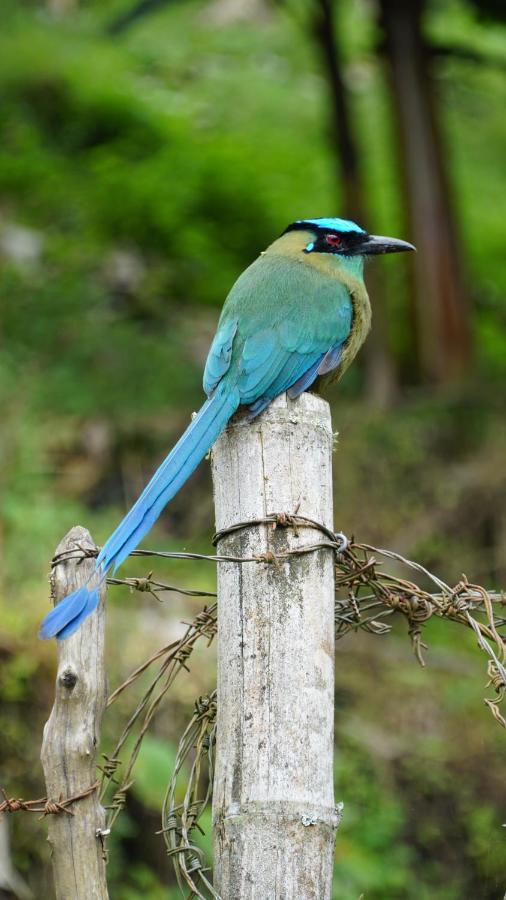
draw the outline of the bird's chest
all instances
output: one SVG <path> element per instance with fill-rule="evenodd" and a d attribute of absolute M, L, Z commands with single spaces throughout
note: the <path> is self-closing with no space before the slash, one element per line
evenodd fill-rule
<path fill-rule="evenodd" d="M 352 325 L 350 334 L 345 349 L 350 361 L 351 362 L 365 340 L 371 327 L 371 321 L 372 315 L 370 301 L 365 286 L 361 285 L 356 288 L 350 288 L 350 294 L 352 302 Z"/>
<path fill-rule="evenodd" d="M 364 286 L 357 284 L 349 284 L 349 292 L 352 304 L 352 316 L 350 333 L 344 344 L 341 358 L 338 366 L 321 379 L 321 386 L 339 380 L 352 362 L 360 349 L 366 338 L 370 329 L 372 316 L 369 298 Z"/>

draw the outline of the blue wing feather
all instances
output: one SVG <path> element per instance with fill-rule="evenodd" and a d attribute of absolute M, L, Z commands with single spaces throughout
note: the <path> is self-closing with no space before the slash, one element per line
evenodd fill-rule
<path fill-rule="evenodd" d="M 286 390 L 292 399 L 310 387 L 319 376 L 327 373 L 339 366 L 344 345 L 351 331 L 353 309 L 350 295 L 344 285 L 337 283 L 333 288 L 333 304 L 326 303 L 327 315 L 322 315 L 317 303 L 301 305 L 300 314 L 279 317 L 285 310 L 273 307 L 271 327 L 247 338 L 241 354 L 241 377 L 238 383 L 241 394 L 241 402 L 247 405 L 252 416 L 258 415 L 277 396 Z M 327 312 L 330 305 L 331 319 Z"/>
<path fill-rule="evenodd" d="M 321 362 L 321 356 L 315 362 L 300 378 L 291 385 L 287 392 L 290 399 L 294 399 L 297 397 L 310 387 L 318 376 L 318 369 Z"/>
<path fill-rule="evenodd" d="M 341 360 L 344 344 L 344 342 L 336 345 L 327 352 L 323 358 L 318 368 L 317 376 L 327 374 L 337 368 Z"/>
<path fill-rule="evenodd" d="M 218 329 L 210 348 L 204 372 L 203 381 L 204 390 L 207 395 L 211 394 L 230 367 L 234 339 L 238 328 L 238 320 L 235 318 L 226 320 L 219 324 Z"/>
<path fill-rule="evenodd" d="M 292 384 L 297 383 L 300 378 L 309 368 L 313 368 L 315 363 L 313 357 L 307 354 L 302 355 L 296 353 L 292 353 L 278 374 L 278 376 L 266 393 L 248 407 L 252 417 L 256 416 L 260 413 L 271 403 L 274 398 L 288 389 Z M 316 361 L 316 366 L 321 361 L 321 355 L 319 355 Z"/>
<path fill-rule="evenodd" d="M 338 366 L 342 356 L 344 342 L 341 342 L 331 349 L 321 357 L 294 383 L 290 387 L 287 392 L 290 399 L 294 399 L 310 387 L 318 377 L 331 371 Z"/>

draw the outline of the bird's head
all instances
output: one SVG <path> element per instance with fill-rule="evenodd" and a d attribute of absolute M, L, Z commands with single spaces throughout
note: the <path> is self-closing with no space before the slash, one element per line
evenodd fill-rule
<path fill-rule="evenodd" d="M 281 235 L 279 242 L 290 242 L 293 250 L 307 254 L 330 254 L 344 262 L 348 260 L 362 264 L 364 258 L 372 255 L 415 250 L 413 245 L 405 241 L 390 237 L 371 235 L 354 222 L 338 218 L 316 218 L 296 220 Z"/>

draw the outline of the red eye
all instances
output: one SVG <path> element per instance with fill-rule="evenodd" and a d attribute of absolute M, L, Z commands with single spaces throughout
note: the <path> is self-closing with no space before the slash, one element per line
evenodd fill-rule
<path fill-rule="evenodd" d="M 329 234 L 331 235 L 327 235 L 325 239 L 327 244 L 331 245 L 329 246 L 337 247 L 341 246 L 342 242 L 342 238 L 340 236 L 333 234 Z"/>

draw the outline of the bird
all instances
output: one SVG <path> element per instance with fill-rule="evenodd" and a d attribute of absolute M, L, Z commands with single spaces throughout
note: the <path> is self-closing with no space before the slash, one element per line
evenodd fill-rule
<path fill-rule="evenodd" d="M 253 420 L 283 391 L 293 400 L 309 388 L 314 389 L 341 378 L 363 344 L 371 325 L 371 307 L 363 277 L 365 259 L 374 255 L 415 250 L 407 241 L 370 234 L 351 220 L 321 217 L 294 220 L 238 278 L 225 301 L 205 365 L 203 385 L 207 398 L 198 413 L 99 553 L 93 575 L 87 585 L 66 596 L 43 620 L 39 634 L 44 639 L 55 637 L 61 641 L 72 635 L 98 605 L 100 585 L 110 570 L 115 571 L 149 531 L 169 501 L 179 491 L 239 408 L 245 408 Z"/>

